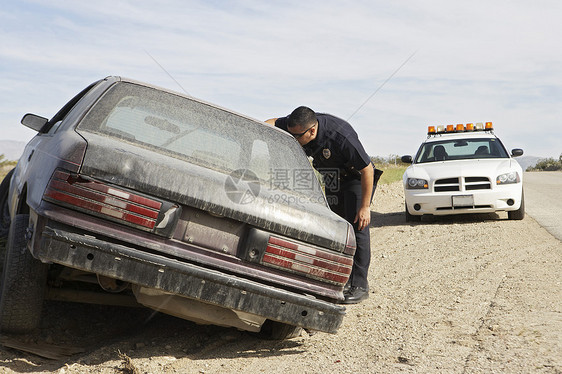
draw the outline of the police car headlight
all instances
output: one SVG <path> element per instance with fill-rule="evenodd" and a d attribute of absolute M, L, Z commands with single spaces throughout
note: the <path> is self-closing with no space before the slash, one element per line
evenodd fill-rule
<path fill-rule="evenodd" d="M 407 181 L 407 188 L 410 189 L 427 189 L 428 187 L 428 183 L 427 181 L 423 179 L 413 178 L 408 178 Z"/>
<path fill-rule="evenodd" d="M 499 175 L 498 175 L 496 179 L 496 185 L 517 183 L 521 181 L 517 172 L 509 172 L 511 173 L 507 173 Z"/>

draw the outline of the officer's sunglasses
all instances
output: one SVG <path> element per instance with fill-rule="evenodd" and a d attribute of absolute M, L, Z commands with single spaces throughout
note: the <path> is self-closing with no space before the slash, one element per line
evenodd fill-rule
<path fill-rule="evenodd" d="M 298 139 L 303 136 L 314 127 L 317 125 L 315 124 L 313 125 L 303 132 L 301 133 L 290 133 L 295 137 L 293 138 Z"/>

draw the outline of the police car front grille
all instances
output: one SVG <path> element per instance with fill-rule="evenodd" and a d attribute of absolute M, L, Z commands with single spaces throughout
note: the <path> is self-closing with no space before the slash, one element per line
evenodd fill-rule
<path fill-rule="evenodd" d="M 459 182 L 459 178 L 448 178 L 444 179 L 436 180 L 435 184 L 458 184 Z"/>
<path fill-rule="evenodd" d="M 488 177 L 466 177 L 465 180 L 465 190 L 474 190 L 491 189 L 491 185 L 490 181 Z"/>
<path fill-rule="evenodd" d="M 459 178 L 447 178 L 445 179 L 436 180 L 435 182 L 434 189 L 435 192 L 449 192 L 460 191 L 460 189 Z"/>
<path fill-rule="evenodd" d="M 490 181 L 488 177 L 464 177 L 463 180 L 464 183 L 460 184 L 461 178 L 448 178 L 436 180 L 434 184 L 434 192 L 448 192 L 465 191 L 478 190 L 491 189 L 491 185 Z"/>
<path fill-rule="evenodd" d="M 458 185 L 456 186 L 435 186 L 435 189 L 434 187 L 435 192 L 449 192 L 460 191 L 460 187 Z"/>

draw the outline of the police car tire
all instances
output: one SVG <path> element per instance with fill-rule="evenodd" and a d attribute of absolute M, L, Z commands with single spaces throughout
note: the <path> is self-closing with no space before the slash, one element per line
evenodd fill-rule
<path fill-rule="evenodd" d="M 38 326 L 40 319 L 46 285 L 48 266 L 33 257 L 27 248 L 26 230 L 29 223 L 29 215 L 17 215 L 12 222 L 8 236 L 5 260 L 3 264 L 2 275 L 0 287 L 0 331 L 12 333 L 24 333 L 29 332 Z"/>
<path fill-rule="evenodd" d="M 521 199 L 521 203 L 520 208 L 514 211 L 508 211 L 508 219 L 511 220 L 520 220 L 524 219 L 525 214 L 525 210 L 524 195 L 522 191 Z"/>
<path fill-rule="evenodd" d="M 413 215 L 409 213 L 406 202 L 405 205 L 405 212 L 406 222 L 420 222 L 421 220 L 421 216 L 417 215 Z"/>

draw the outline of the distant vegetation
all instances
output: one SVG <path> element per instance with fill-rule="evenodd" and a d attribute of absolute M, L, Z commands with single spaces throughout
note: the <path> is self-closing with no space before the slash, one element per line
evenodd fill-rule
<path fill-rule="evenodd" d="M 540 159 L 536 164 L 534 167 L 529 167 L 525 170 L 528 171 L 557 171 L 562 170 L 562 153 L 557 160 L 553 158 Z"/>
<path fill-rule="evenodd" d="M 372 156 L 371 159 L 375 166 L 380 169 L 384 172 L 379 181 L 379 184 L 388 184 L 397 181 L 401 180 L 405 170 L 409 165 L 401 162 L 400 156 L 392 154 L 387 157 L 376 156 Z"/>
<path fill-rule="evenodd" d="M 0 183 L 4 177 L 17 163 L 17 161 L 6 160 L 4 154 L 0 154 Z"/>
<path fill-rule="evenodd" d="M 0 167 L 11 166 L 15 166 L 17 162 L 18 161 L 15 161 L 7 160 L 4 155 L 5 154 L 0 154 Z"/>

